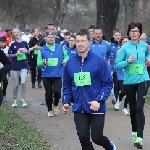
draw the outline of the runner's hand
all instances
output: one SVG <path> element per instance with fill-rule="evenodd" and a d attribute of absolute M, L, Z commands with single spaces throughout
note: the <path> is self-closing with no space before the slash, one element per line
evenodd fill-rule
<path fill-rule="evenodd" d="M 107 65 L 110 66 L 110 61 L 107 61 Z"/>
<path fill-rule="evenodd" d="M 16 54 L 16 56 L 20 55 L 21 53 L 21 51 L 19 49 Z"/>
<path fill-rule="evenodd" d="M 38 45 L 36 45 L 35 44 L 34 49 L 38 49 Z"/>
<path fill-rule="evenodd" d="M 66 62 L 61 63 L 64 65 L 62 66 L 66 66 Z"/>
<path fill-rule="evenodd" d="M 23 54 L 24 53 L 27 53 L 27 49 L 25 48 L 21 50 Z"/>
<path fill-rule="evenodd" d="M 91 105 L 90 108 L 91 109 L 94 111 L 98 111 L 100 107 L 100 103 L 98 103 L 98 102 L 94 100 L 94 101 L 89 102 L 87 103 Z"/>
<path fill-rule="evenodd" d="M 150 59 L 146 59 L 146 64 L 150 64 Z"/>
<path fill-rule="evenodd" d="M 69 104 L 64 104 L 62 108 L 64 114 L 67 114 L 68 110 Z"/>
<path fill-rule="evenodd" d="M 46 63 L 46 59 L 43 59 L 43 62 L 46 66 L 47 61 Z"/>
<path fill-rule="evenodd" d="M 136 57 L 134 56 L 130 56 L 128 60 L 129 63 L 133 63 L 131 62 L 135 61 Z"/>

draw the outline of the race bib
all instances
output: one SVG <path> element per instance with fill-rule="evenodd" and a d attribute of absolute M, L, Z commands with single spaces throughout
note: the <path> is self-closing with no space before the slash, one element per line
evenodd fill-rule
<path fill-rule="evenodd" d="M 35 49 L 34 51 L 34 55 L 37 55 L 39 50 Z"/>
<path fill-rule="evenodd" d="M 25 60 L 26 58 L 26 54 L 25 53 L 21 53 L 21 54 L 17 56 L 17 60 L 20 61 L 21 60 Z"/>
<path fill-rule="evenodd" d="M 47 61 L 48 66 L 58 66 L 58 58 L 48 58 L 48 63 Z"/>
<path fill-rule="evenodd" d="M 144 68 L 143 64 L 130 64 L 129 67 L 129 74 L 143 74 L 143 70 Z"/>
<path fill-rule="evenodd" d="M 80 86 L 91 85 L 91 79 L 90 72 L 81 72 L 77 73 L 74 73 L 74 81 L 76 86 Z"/>

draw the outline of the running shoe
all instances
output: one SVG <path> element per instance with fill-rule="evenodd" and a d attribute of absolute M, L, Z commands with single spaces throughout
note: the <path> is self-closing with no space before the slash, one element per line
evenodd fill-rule
<path fill-rule="evenodd" d="M 54 113 L 56 116 L 59 112 L 58 106 L 54 106 L 53 109 L 54 107 Z"/>
<path fill-rule="evenodd" d="M 22 107 L 27 107 L 28 105 L 25 101 L 24 99 L 21 100 L 22 104 Z"/>
<path fill-rule="evenodd" d="M 130 115 L 130 114 L 126 108 L 123 108 L 122 113 L 124 115 Z"/>
<path fill-rule="evenodd" d="M 118 111 L 120 107 L 121 101 L 118 100 L 114 106 L 114 108 L 117 112 Z"/>
<path fill-rule="evenodd" d="M 48 113 L 48 117 L 53 117 L 53 111 L 49 111 Z"/>
<path fill-rule="evenodd" d="M 139 137 L 137 137 L 134 143 L 134 146 L 138 148 L 136 149 L 143 149 L 143 139 Z"/>
<path fill-rule="evenodd" d="M 12 106 L 14 108 L 18 107 L 17 106 L 17 100 L 14 100 L 14 104 L 13 102 Z"/>

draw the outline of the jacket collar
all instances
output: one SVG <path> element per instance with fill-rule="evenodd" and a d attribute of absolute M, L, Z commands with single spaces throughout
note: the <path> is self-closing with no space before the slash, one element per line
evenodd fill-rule
<path fill-rule="evenodd" d="M 68 46 L 66 47 L 70 48 L 69 45 L 69 43 L 65 45 Z M 76 48 L 76 45 L 74 45 L 74 47 L 70 49 L 72 49 Z"/>
<path fill-rule="evenodd" d="M 87 60 L 90 56 L 92 52 L 92 50 L 89 50 L 86 57 L 85 56 L 84 60 Z M 81 56 L 77 55 L 77 58 L 81 60 L 82 59 Z"/>
<path fill-rule="evenodd" d="M 101 39 L 98 43 L 94 41 L 94 38 L 92 41 L 93 44 L 101 44 L 103 39 Z"/>
<path fill-rule="evenodd" d="M 116 45 L 120 45 L 119 44 L 118 42 L 113 39 L 115 38 L 112 38 L 111 40 L 111 44 L 112 43 Z"/>

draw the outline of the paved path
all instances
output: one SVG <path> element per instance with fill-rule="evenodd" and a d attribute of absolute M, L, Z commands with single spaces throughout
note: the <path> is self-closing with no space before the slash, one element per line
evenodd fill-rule
<path fill-rule="evenodd" d="M 51 117 L 47 117 L 47 109 L 45 105 L 39 105 L 40 103 L 44 103 L 44 91 L 42 87 L 42 89 L 38 89 L 37 87 L 34 89 L 31 88 L 30 77 L 28 77 L 27 84 L 27 91 L 26 102 L 27 100 L 29 106 L 26 108 L 22 108 L 20 102 L 18 102 L 18 108 L 13 109 L 13 111 L 26 120 L 30 122 L 38 128 L 43 134 L 45 138 L 51 145 L 51 146 L 50 150 L 81 150 L 81 147 L 77 136 L 73 119 L 73 114 L 71 113 L 71 109 L 70 109 L 68 114 L 64 115 L 60 108 L 60 112 L 58 116 Z M 114 110 L 110 100 L 108 100 L 107 103 L 107 112 L 106 116 L 105 123 L 104 135 L 108 136 L 110 140 L 114 141 L 117 147 L 117 150 L 135 150 L 138 149 L 134 147 L 132 143 L 131 133 L 131 129 L 130 120 L 129 116 L 124 116 L 121 114 L 121 110 L 116 112 Z M 150 150 L 150 106 L 146 105 L 145 112 L 146 119 L 146 123 L 144 133 L 144 150 Z M 11 107 L 12 101 L 12 81 L 13 80 L 9 79 L 9 84 L 7 94 L 8 100 L 7 104 Z M 95 150 L 101 150 L 104 148 L 94 145 L 95 146 Z M 18 101 L 20 98 L 20 89 L 18 95 Z M 60 107 L 61 109 L 62 105 L 60 102 Z"/>

